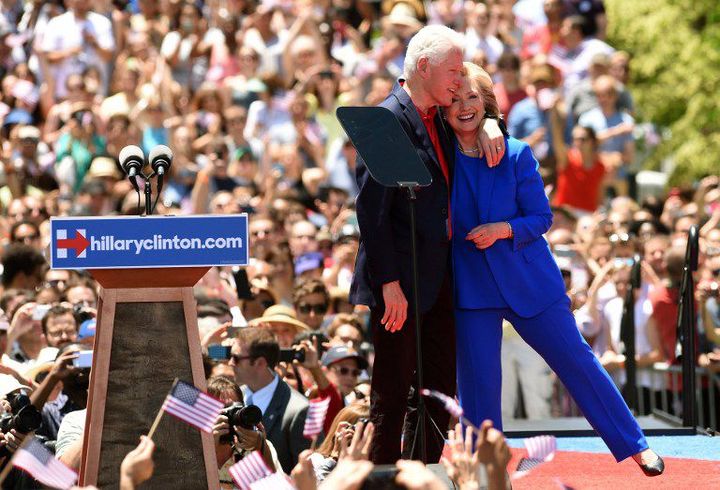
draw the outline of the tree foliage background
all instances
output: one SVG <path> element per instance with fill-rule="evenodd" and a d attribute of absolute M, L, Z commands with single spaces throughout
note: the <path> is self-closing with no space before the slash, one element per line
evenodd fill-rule
<path fill-rule="evenodd" d="M 658 169 L 663 160 L 670 158 L 676 164 L 670 178 L 672 184 L 689 184 L 705 175 L 720 174 L 720 0 L 605 0 L 609 27 L 608 37 L 611 45 L 632 54 L 630 90 L 635 99 L 637 119 L 654 123 L 667 130 L 667 136 L 648 158 L 647 166 Z"/>

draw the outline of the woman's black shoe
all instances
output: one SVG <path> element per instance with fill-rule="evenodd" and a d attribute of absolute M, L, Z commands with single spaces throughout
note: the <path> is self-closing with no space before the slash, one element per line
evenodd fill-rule
<path fill-rule="evenodd" d="M 658 455 L 657 459 L 651 463 L 647 464 L 638 464 L 646 476 L 650 477 L 657 476 L 661 475 L 664 471 L 664 462 L 662 458 Z"/>

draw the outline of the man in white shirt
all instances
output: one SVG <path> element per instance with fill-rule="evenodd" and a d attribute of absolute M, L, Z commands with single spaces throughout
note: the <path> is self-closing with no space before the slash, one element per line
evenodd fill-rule
<path fill-rule="evenodd" d="M 484 52 L 488 62 L 494 65 L 503 52 L 504 48 L 503 43 L 495 36 L 490 33 L 490 12 L 488 6 L 483 3 L 476 3 L 470 15 L 470 27 L 466 30 L 465 37 L 465 58 L 472 61 L 478 51 Z"/>
<path fill-rule="evenodd" d="M 559 68 L 563 74 L 565 95 L 570 93 L 581 81 L 589 76 L 589 69 L 593 58 L 597 55 L 612 55 L 615 50 L 603 41 L 587 36 L 587 29 L 586 20 L 581 16 L 571 16 L 564 19 L 560 31 L 562 46 L 558 44 L 554 45 L 549 57 L 550 63 Z"/>
<path fill-rule="evenodd" d="M 305 421 L 309 404 L 303 395 L 291 389 L 273 370 L 279 359 L 280 348 L 277 341 L 270 330 L 258 327 L 249 327 L 241 330 L 232 346 L 230 364 L 233 368 L 237 384 L 242 386 L 246 405 L 256 405 L 261 410 L 267 438 L 274 446 L 283 470 L 288 475 L 297 463 L 300 452 L 310 447 L 310 441 L 303 436 Z"/>
<path fill-rule="evenodd" d="M 54 94 L 57 99 L 64 99 L 67 95 L 65 80 L 69 75 L 82 73 L 86 68 L 93 66 L 98 68 L 102 76 L 102 96 L 106 93 L 109 80 L 108 62 L 112 59 L 115 47 L 112 32 L 111 20 L 101 15 L 90 11 L 91 5 L 90 0 L 67 0 L 68 11 L 50 20 L 47 25 L 40 49 L 44 53 L 49 64 L 54 84 Z"/>

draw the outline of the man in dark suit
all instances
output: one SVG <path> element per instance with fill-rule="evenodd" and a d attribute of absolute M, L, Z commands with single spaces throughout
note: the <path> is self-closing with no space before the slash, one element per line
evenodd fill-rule
<path fill-rule="evenodd" d="M 245 405 L 257 405 L 263 413 L 263 423 L 267 438 L 273 444 L 283 470 L 288 474 L 296 464 L 300 452 L 310 447 L 310 441 L 303 436 L 305 421 L 309 404 L 305 397 L 288 386 L 273 370 L 279 359 L 279 346 L 270 330 L 254 327 L 249 327 L 240 331 L 232 347 L 230 363 L 234 370 L 237 384 L 243 386 Z"/>
<path fill-rule="evenodd" d="M 433 178 L 432 185 L 417 190 L 416 206 L 419 277 L 419 307 L 421 315 L 424 387 L 455 396 L 455 339 L 449 257 L 451 221 L 449 214 L 449 191 L 453 167 L 453 141 L 436 108 L 450 105 L 463 76 L 463 39 L 459 34 L 443 26 L 429 26 L 420 30 L 409 42 L 404 64 L 405 80 L 400 80 L 386 100 L 379 104 L 395 114 Z M 416 380 L 415 325 L 408 312 L 412 312 L 412 277 L 409 209 L 406 198 L 399 189 L 383 187 L 372 179 L 363 160 L 357 157 L 357 179 L 360 190 L 356 205 L 361 234 L 361 239 L 351 291 L 351 302 L 370 306 L 372 335 L 375 351 L 371 399 L 371 418 L 376 428 L 370 457 L 377 464 L 391 464 L 401 457 L 400 440 L 404 431 L 403 457 L 419 457 L 418 445 L 414 443 L 417 414 L 407 405 L 416 406 L 417 390 L 410 390 Z M 428 419 L 425 428 L 428 462 L 438 462 L 450 418 L 439 403 L 427 403 L 429 417 L 437 423 L 437 430 Z M 488 120 L 479 142 L 491 165 L 497 163 L 505 150 L 503 136 L 496 121 Z"/>

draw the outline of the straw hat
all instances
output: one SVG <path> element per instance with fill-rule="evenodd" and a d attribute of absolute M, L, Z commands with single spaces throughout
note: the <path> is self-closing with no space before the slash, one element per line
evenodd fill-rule
<path fill-rule="evenodd" d="M 395 4 L 389 14 L 386 18 L 386 22 L 392 25 L 407 27 L 418 31 L 423 25 L 418 19 L 417 11 L 409 4 L 404 2 Z"/>
<path fill-rule="evenodd" d="M 273 305 L 266 309 L 262 317 L 253 319 L 248 322 L 248 326 L 254 327 L 259 326 L 264 323 L 280 323 L 290 325 L 296 328 L 297 332 L 309 331 L 310 327 L 301 321 L 297 319 L 294 309 L 284 305 Z"/>

